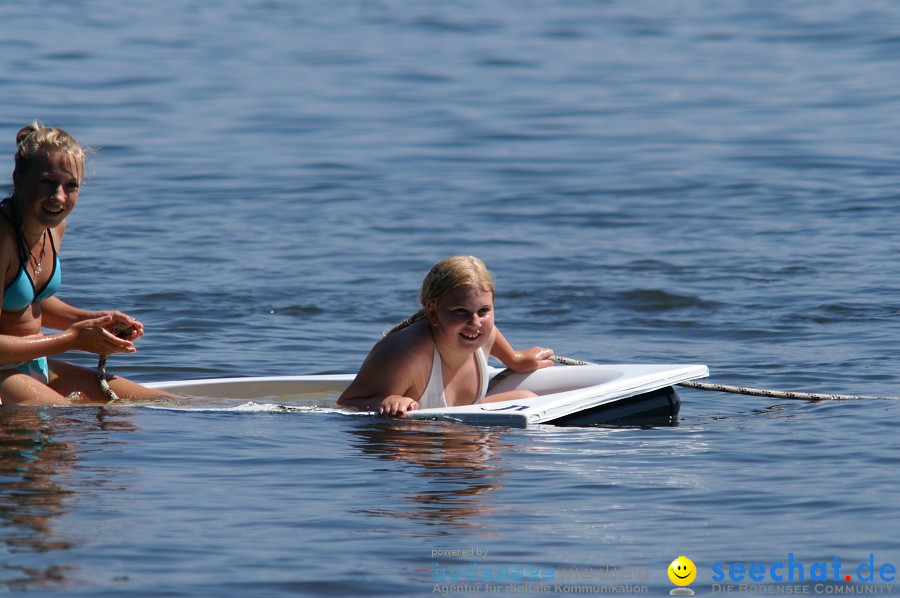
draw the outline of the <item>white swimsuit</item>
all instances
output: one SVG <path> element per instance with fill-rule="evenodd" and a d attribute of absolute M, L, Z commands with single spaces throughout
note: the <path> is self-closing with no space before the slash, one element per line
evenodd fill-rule
<path fill-rule="evenodd" d="M 426 389 L 418 400 L 420 409 L 439 408 L 446 408 L 447 404 L 444 389 L 440 354 L 435 344 L 432 370 Z M 480 403 L 486 395 L 489 381 L 488 364 L 483 349 L 479 348 L 475 353 L 476 363 L 480 379 L 480 387 L 478 395 L 474 403 Z"/>

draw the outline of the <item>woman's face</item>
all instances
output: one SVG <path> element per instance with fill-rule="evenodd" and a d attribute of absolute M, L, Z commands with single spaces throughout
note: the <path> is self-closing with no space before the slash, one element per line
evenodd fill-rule
<path fill-rule="evenodd" d="M 472 352 L 488 343 L 493 336 L 494 318 L 493 295 L 491 291 L 473 287 L 458 287 L 436 303 L 430 302 L 426 307 L 426 314 L 433 327 L 435 339 L 443 341 L 442 345 L 452 348 Z"/>
<path fill-rule="evenodd" d="M 14 172 L 14 180 L 16 196 L 20 202 L 18 206 L 23 216 L 23 224 L 33 221 L 41 228 L 53 228 L 62 223 L 75 206 L 78 198 L 83 171 L 81 161 L 65 153 L 56 153 L 45 159 L 39 159 L 31 163 L 24 173 Z"/>

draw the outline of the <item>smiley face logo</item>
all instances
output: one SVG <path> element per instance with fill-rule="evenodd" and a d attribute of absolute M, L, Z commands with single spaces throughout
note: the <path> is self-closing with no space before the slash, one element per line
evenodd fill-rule
<path fill-rule="evenodd" d="M 685 556 L 678 556 L 669 566 L 667 572 L 672 583 L 678 586 L 686 586 L 693 582 L 696 576 L 697 571 L 693 562 Z"/>

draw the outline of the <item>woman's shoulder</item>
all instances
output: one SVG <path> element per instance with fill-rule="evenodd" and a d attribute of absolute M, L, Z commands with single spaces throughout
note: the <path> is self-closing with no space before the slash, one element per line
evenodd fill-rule
<path fill-rule="evenodd" d="M 13 282 L 18 271 L 21 268 L 20 259 L 19 243 L 17 233 L 11 224 L 0 216 L 0 277 L 3 277 L 0 281 L 4 288 Z"/>
<path fill-rule="evenodd" d="M 4 237 L 15 234 L 15 229 L 13 225 L 13 218 L 10 212 L 11 210 L 11 202 L 7 199 L 0 202 L 0 235 L 4 236 Z"/>
<path fill-rule="evenodd" d="M 18 239 L 17 232 L 11 222 L 7 218 L 0 217 L 0 251 L 4 255 L 16 256 L 18 259 Z M 2 210 L 3 206 L 0 206 L 0 210 Z"/>

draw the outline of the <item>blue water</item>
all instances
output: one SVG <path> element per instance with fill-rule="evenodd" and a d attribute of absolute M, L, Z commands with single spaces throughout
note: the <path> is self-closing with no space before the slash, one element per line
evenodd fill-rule
<path fill-rule="evenodd" d="M 96 150 L 63 247 L 63 299 L 82 307 L 119 308 L 143 320 L 147 332 L 136 355 L 112 357 L 109 369 L 139 381 L 354 371 L 379 333 L 414 310 L 417 286 L 432 262 L 451 254 L 482 256 L 496 276 L 498 323 L 516 347 L 541 344 L 567 356 L 595 361 L 707 363 L 715 382 L 818 392 L 898 395 L 900 262 L 897 258 L 900 188 L 900 4 L 880 0 L 802 2 L 517 1 L 118 2 L 0 3 L 0 135 L 11 174 L 14 134 L 33 118 L 66 128 Z M 144 408 L 0 409 L 0 591 L 89 596 L 396 596 L 457 595 L 564 595 L 575 591 L 506 578 L 492 591 L 485 571 L 580 570 L 576 584 L 595 590 L 631 583 L 658 597 L 671 590 L 667 565 L 682 553 L 697 564 L 696 593 L 714 595 L 714 563 L 774 563 L 842 561 L 852 590 L 864 590 L 857 564 L 900 564 L 898 401 L 797 402 L 684 390 L 678 425 L 658 428 L 493 429 L 316 413 L 173 412 Z M 463 571 L 475 563 L 482 588 L 466 591 Z M 92 356 L 72 353 L 71 360 L 92 366 Z"/>

